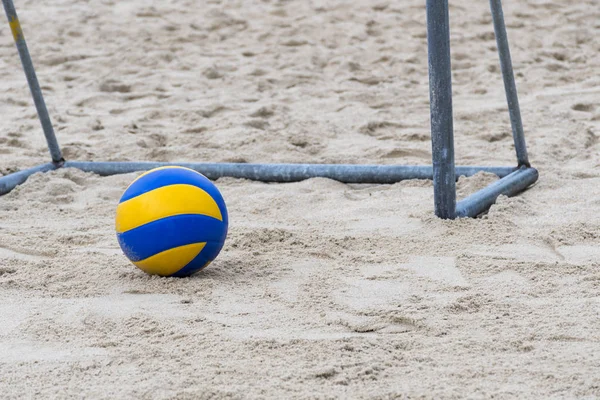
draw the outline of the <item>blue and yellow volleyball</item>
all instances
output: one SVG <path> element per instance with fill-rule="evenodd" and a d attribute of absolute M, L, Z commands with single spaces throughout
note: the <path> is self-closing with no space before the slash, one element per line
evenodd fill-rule
<path fill-rule="evenodd" d="M 191 275 L 204 268 L 217 257 L 224 244 L 228 229 L 228 215 L 224 199 L 215 185 L 203 175 L 191 169 L 173 166 L 153 169 L 141 175 L 131 183 L 122 196 L 116 210 L 116 231 L 119 244 L 124 253 L 133 264 L 147 273 L 153 275 L 183 277 Z"/>

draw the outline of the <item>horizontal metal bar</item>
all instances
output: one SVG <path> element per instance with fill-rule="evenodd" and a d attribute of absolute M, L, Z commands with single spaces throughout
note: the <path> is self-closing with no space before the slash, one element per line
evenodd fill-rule
<path fill-rule="evenodd" d="M 52 163 L 48 163 L 14 173 L 4 176 L 0 177 L 0 196 L 8 193 L 17 186 L 21 184 L 26 181 L 28 177 L 38 172 L 45 172 L 56 169 L 59 167 Z"/>
<path fill-rule="evenodd" d="M 509 175 L 495 182 L 489 186 L 471 195 L 457 203 L 456 212 L 457 217 L 474 217 L 485 211 L 496 202 L 497 197 L 501 195 L 511 196 L 515 195 L 524 190 L 533 183 L 537 181 L 539 175 L 537 170 L 533 168 L 522 167 Z"/>
<path fill-rule="evenodd" d="M 181 166 L 196 170 L 211 179 L 217 179 L 223 177 L 233 177 L 268 182 L 294 182 L 316 177 L 324 177 L 347 183 L 374 183 L 387 184 L 409 179 L 433 179 L 433 166 L 351 165 L 323 164 L 259 164 L 237 163 L 175 163 L 153 162 L 89 162 L 67 161 L 64 166 L 104 175 L 110 175 L 150 170 L 158 167 L 174 165 Z M 456 167 L 456 176 L 471 176 L 481 171 L 493 173 L 500 177 L 504 177 L 515 171 L 516 167 L 485 167 L 471 166 L 469 167 Z"/>
<path fill-rule="evenodd" d="M 0 195 L 4 195 L 23 182 L 31 175 L 37 172 L 46 172 L 60 167 L 75 168 L 88 172 L 93 172 L 103 176 L 150 170 L 158 167 L 175 165 L 189 168 L 199 171 L 212 180 L 222 177 L 231 177 L 270 182 L 294 182 L 316 177 L 324 177 L 347 183 L 393 183 L 410 179 L 433 179 L 433 166 L 348 165 L 328 164 L 257 164 L 235 163 L 175 163 L 153 162 L 88 162 L 68 161 L 59 166 L 51 163 L 45 164 L 4 176 L 0 178 Z M 471 176 L 481 171 L 495 174 L 501 178 L 505 177 L 514 172 L 517 167 L 503 167 L 461 166 L 456 167 L 457 176 Z"/>

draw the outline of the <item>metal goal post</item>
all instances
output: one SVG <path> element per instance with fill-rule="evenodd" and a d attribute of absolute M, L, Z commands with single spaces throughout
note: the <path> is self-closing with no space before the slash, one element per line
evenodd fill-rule
<path fill-rule="evenodd" d="M 500 195 L 514 196 L 538 180 L 538 171 L 530 166 L 528 157 L 502 7 L 501 0 L 490 0 L 491 11 L 505 89 L 517 159 L 517 167 L 505 167 L 455 166 L 453 128 L 452 91 L 448 0 L 426 0 L 432 154 L 433 164 L 429 166 L 383 165 L 295 164 L 205 163 L 114 162 L 73 161 L 64 159 L 51 122 L 17 14 L 12 0 L 2 0 L 3 4 L 50 152 L 52 162 L 0 177 L 0 195 L 5 194 L 24 182 L 32 174 L 63 168 L 75 168 L 105 176 L 147 170 L 164 165 L 178 165 L 193 169 L 212 179 L 231 177 L 270 182 L 292 182 L 317 177 L 328 178 L 347 183 L 365 183 L 388 184 L 410 179 L 433 179 L 435 214 L 441 218 L 474 217 L 486 211 Z M 455 185 L 457 177 L 473 175 L 481 171 L 496 174 L 500 179 L 483 189 L 457 202 Z"/>

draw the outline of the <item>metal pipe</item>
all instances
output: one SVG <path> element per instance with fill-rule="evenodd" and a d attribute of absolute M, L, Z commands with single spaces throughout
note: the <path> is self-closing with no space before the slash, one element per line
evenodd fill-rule
<path fill-rule="evenodd" d="M 52 163 L 49 163 L 41 165 L 28 169 L 24 170 L 4 176 L 0 177 L 0 196 L 8 193 L 17 186 L 25 182 L 29 176 L 38 172 L 45 172 L 59 168 L 58 166 Z"/>
<path fill-rule="evenodd" d="M 511 58 L 504 17 L 501 0 L 490 0 L 490 4 L 501 67 L 510 117 L 515 148 L 519 166 L 530 166 L 526 145 L 523 128 L 518 97 Z"/>
<path fill-rule="evenodd" d="M 90 162 L 66 161 L 63 166 L 104 175 L 110 175 L 143 171 L 159 167 L 176 165 L 193 169 L 212 179 L 217 179 L 223 177 L 230 177 L 254 180 L 266 182 L 294 182 L 316 177 L 330 178 L 345 183 L 367 183 L 388 184 L 410 179 L 433 179 L 433 166 L 349 165 L 325 164 L 256 164 L 234 163 L 175 163 L 153 162 Z M 457 167 L 457 175 L 471 176 L 481 171 L 493 173 L 500 177 L 504 177 L 513 172 L 516 168 L 508 167 Z"/>
<path fill-rule="evenodd" d="M 153 162 L 86 162 L 68 161 L 61 165 L 66 168 L 75 168 L 88 172 L 96 173 L 103 176 L 143 171 L 155 168 L 175 165 L 190 168 L 202 173 L 210 179 L 217 179 L 221 177 L 231 177 L 270 182 L 293 182 L 316 177 L 324 177 L 347 183 L 371 183 L 388 184 L 407 179 L 433 179 L 433 166 L 388 166 L 366 165 L 304 164 L 252 164 L 230 163 L 175 163 Z M 538 172 L 532 168 L 493 167 L 461 166 L 456 167 L 457 176 L 471 176 L 479 172 L 493 173 L 502 178 L 488 187 L 468 197 L 457 204 L 456 215 L 460 217 L 471 217 L 476 216 L 491 206 L 500 194 L 511 196 L 521 191 L 537 180 Z M 38 172 L 45 172 L 57 169 L 60 165 L 49 163 L 0 177 L 0 195 L 6 194 L 19 185 L 26 181 L 29 176 Z"/>
<path fill-rule="evenodd" d="M 427 14 L 427 27 L 430 97 L 431 128 L 435 214 L 440 218 L 449 219 L 454 219 L 456 206 L 455 174 L 452 97 L 452 88 L 448 0 L 427 0 L 426 4 Z"/>
<path fill-rule="evenodd" d="M 76 168 L 88 172 L 93 172 L 103 176 L 143 171 L 163 166 L 177 165 L 186 167 L 199 171 L 211 179 L 215 179 L 225 176 L 271 182 L 292 182 L 315 177 L 326 177 L 348 183 L 391 183 L 406 179 L 432 179 L 432 166 L 392 166 L 305 164 L 245 164 L 225 163 L 221 164 L 199 163 L 116 162 L 75 162 L 64 162 L 63 167 Z M 458 175 L 471 176 L 481 171 L 497 174 L 501 179 L 457 203 L 456 217 L 474 217 L 487 210 L 496 200 L 499 195 L 512 196 L 524 190 L 538 179 L 538 171 L 533 168 L 522 167 L 518 169 L 507 167 L 456 167 Z M 0 196 L 8 193 L 17 186 L 25 182 L 29 176 L 39 172 L 47 172 L 61 167 L 52 163 L 48 163 L 0 177 Z M 374 175 L 378 178 L 365 181 L 365 179 Z"/>
<path fill-rule="evenodd" d="M 474 217 L 487 210 L 490 206 L 494 204 L 498 196 L 503 195 L 512 196 L 524 190 L 533 183 L 537 181 L 539 175 L 536 169 L 528 167 L 521 167 L 521 168 L 481 190 L 458 202 L 456 211 L 457 217 Z"/>
<path fill-rule="evenodd" d="M 63 159 L 46 106 L 28 49 L 18 17 L 12 0 L 2 0 L 9 23 L 21 60 L 23 67 L 30 89 L 44 133 L 53 162 L 58 163 L 64 160 Z"/>

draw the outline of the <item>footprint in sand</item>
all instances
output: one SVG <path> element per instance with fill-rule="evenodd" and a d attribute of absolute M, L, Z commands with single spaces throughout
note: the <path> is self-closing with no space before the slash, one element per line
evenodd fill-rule
<path fill-rule="evenodd" d="M 577 264 L 582 264 L 589 263 L 600 262 L 600 247 L 596 246 L 586 245 L 574 245 L 572 246 L 563 246 L 556 248 L 557 252 L 563 256 L 568 263 Z"/>
<path fill-rule="evenodd" d="M 12 248 L 0 246 L 0 259 L 14 259 L 26 261 L 39 261 L 42 257 L 46 257 L 51 255 L 42 253 L 32 250 L 28 250 Z M 4 273 L 9 273 L 14 272 L 9 269 L 4 268 Z M 0 271 L 0 276 L 2 273 Z"/>

